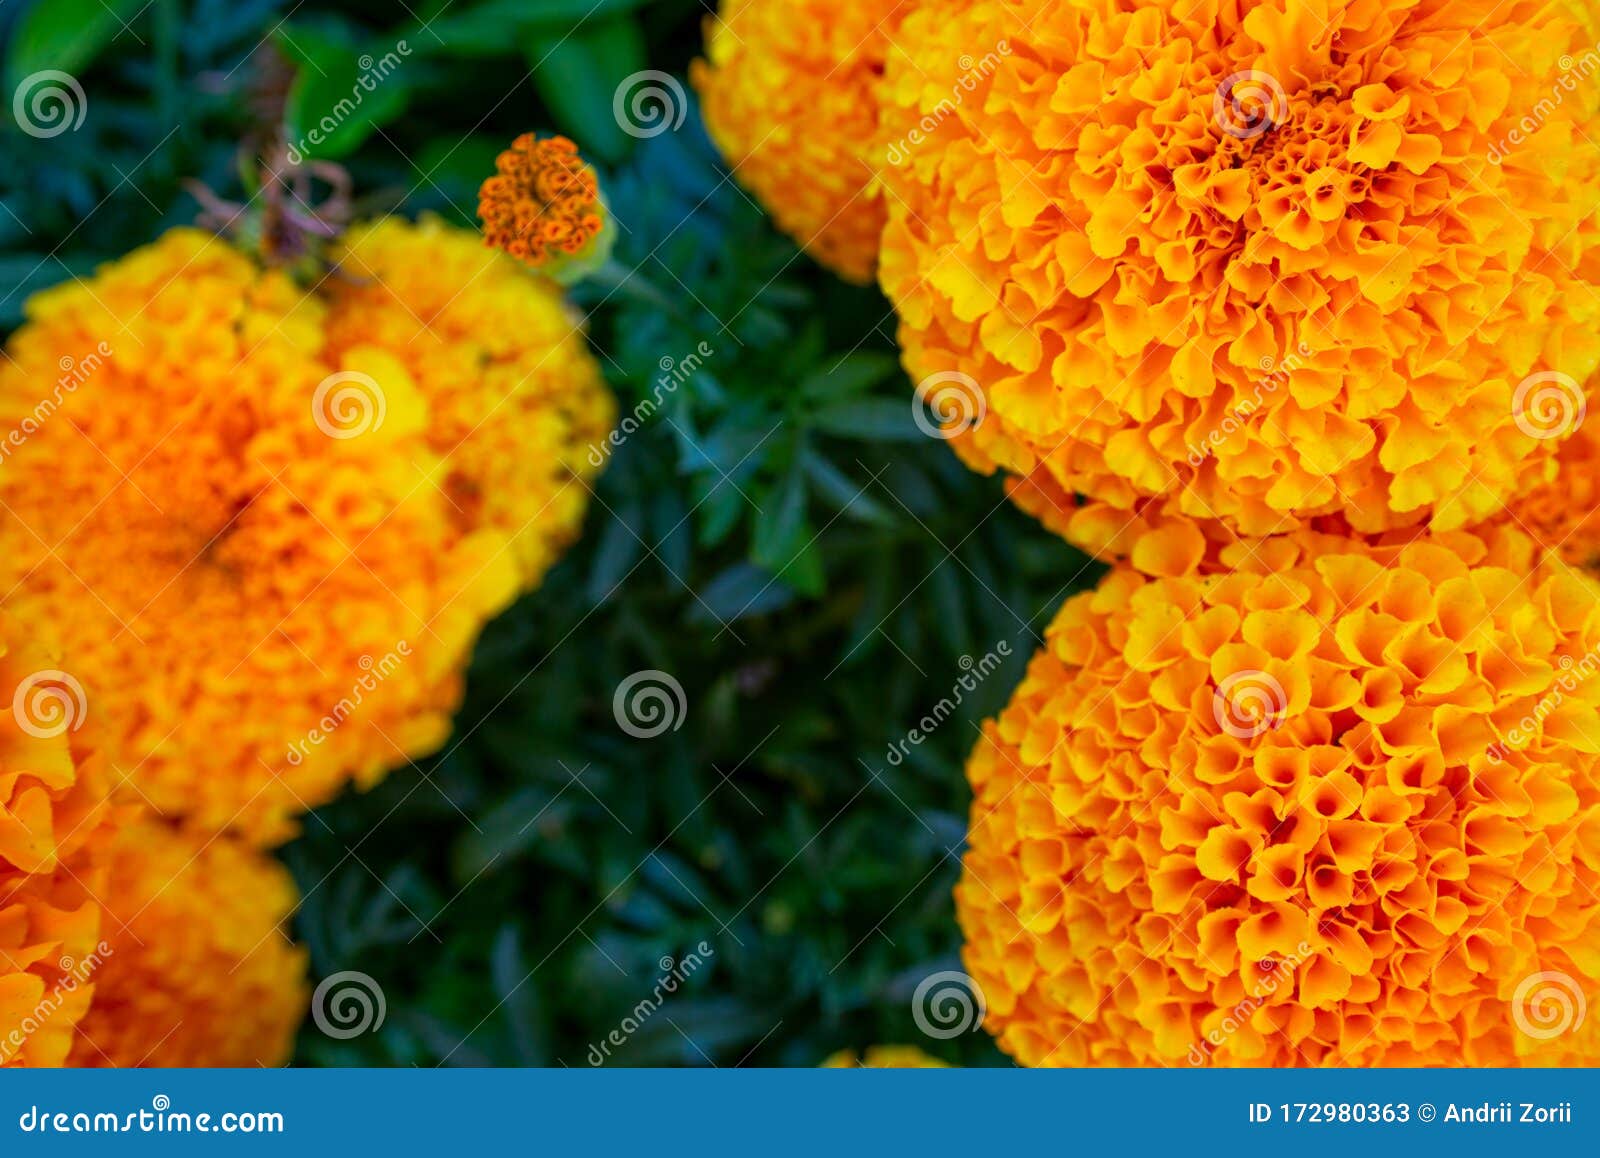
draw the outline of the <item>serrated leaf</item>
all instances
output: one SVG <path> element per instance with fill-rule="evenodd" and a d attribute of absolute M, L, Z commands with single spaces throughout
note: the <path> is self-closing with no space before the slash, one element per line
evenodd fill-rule
<path fill-rule="evenodd" d="M 883 399 L 847 399 L 832 403 L 809 414 L 810 425 L 836 437 L 862 441 L 918 442 L 926 438 L 913 419 L 910 400 L 902 402 Z"/>
<path fill-rule="evenodd" d="M 898 362 L 892 355 L 861 351 L 848 355 L 831 366 L 812 371 L 799 384 L 799 393 L 807 399 L 830 400 L 857 394 L 884 380 L 898 368 Z"/>

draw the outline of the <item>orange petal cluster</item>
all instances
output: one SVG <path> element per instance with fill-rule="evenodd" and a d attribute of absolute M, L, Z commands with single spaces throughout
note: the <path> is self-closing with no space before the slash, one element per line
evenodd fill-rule
<path fill-rule="evenodd" d="M 1049 475 L 1060 488 L 1129 512 L 1145 504 L 1261 536 L 1338 513 L 1364 533 L 1417 524 L 1454 530 L 1493 517 L 1504 503 L 1551 479 L 1564 430 L 1530 430 L 1518 409 L 1519 387 L 1543 374 L 1584 382 L 1600 362 L 1600 224 L 1594 209 L 1600 154 L 1592 129 L 1600 93 L 1584 71 L 1600 64 L 1600 12 L 1569 0 L 1266 0 L 1262 3 L 1070 0 L 1041 9 L 1025 0 L 928 1 L 903 20 L 888 51 L 880 141 L 920 132 L 927 143 L 881 173 L 888 195 L 879 280 L 897 308 L 905 362 L 913 380 L 960 372 L 982 388 L 987 415 L 953 445 L 977 469 Z M 994 54 L 996 68 L 963 67 Z"/>
<path fill-rule="evenodd" d="M 169 817 L 271 843 L 293 834 L 295 815 L 440 745 L 448 734 L 466 661 L 481 625 L 536 581 L 577 528 L 594 468 L 583 446 L 609 428 L 613 407 L 580 331 L 555 290 L 458 230 L 392 221 L 354 232 L 340 253 L 341 269 L 310 293 L 279 271 L 262 269 L 229 243 L 180 228 L 85 279 L 34 296 L 0 366 L 0 500 L 13 527 L 0 560 L 0 581 L 20 619 L 72 626 L 71 673 L 87 691 L 116 780 Z"/>
<path fill-rule="evenodd" d="M 548 271 L 569 262 L 597 242 L 607 223 L 595 171 L 582 159 L 574 142 L 562 136 L 540 139 L 531 133 L 521 135 L 496 158 L 496 175 L 485 180 L 480 187 L 478 211 L 486 244 L 533 268 Z"/>
<path fill-rule="evenodd" d="M 119 828 L 107 851 L 109 870 L 101 898 L 104 907 L 102 959 L 96 972 L 94 1002 L 81 1022 L 69 1064 L 90 1067 L 253 1067 L 285 1064 L 307 1002 L 306 953 L 290 944 L 285 926 L 299 898 L 288 873 L 269 857 L 231 836 L 202 837 L 148 816 L 135 816 Z"/>
<path fill-rule="evenodd" d="M 884 146 L 879 139 L 878 92 L 890 41 L 901 17 L 915 6 L 908 0 L 721 0 L 718 19 L 706 21 L 706 59 L 694 61 L 689 76 L 701 99 L 705 125 L 731 166 L 734 177 L 758 199 L 780 227 L 824 265 L 847 280 L 863 284 L 872 281 L 886 210 L 875 180 Z"/>
<path fill-rule="evenodd" d="M 1127 564 L 1063 606 L 1008 708 L 986 727 L 967 768 L 974 790 L 970 843 L 956 897 L 967 966 L 987 999 L 987 1028 L 1025 1065 L 1564 1065 L 1600 1061 L 1600 1022 L 1578 1014 L 1600 979 L 1600 587 L 1514 530 L 1351 537 L 1305 532 L 1213 548 L 1199 528 L 1174 523 L 1135 540 Z"/>
<path fill-rule="evenodd" d="M 104 954 L 102 913 L 96 898 L 106 879 L 105 838 L 111 818 L 107 803 L 108 786 L 102 760 L 69 746 L 86 715 L 80 690 L 60 675 L 58 658 L 19 631 L 12 618 L 0 615 L 0 691 L 7 709 L 0 713 L 0 1066 L 59 1066 L 65 1062 L 77 1027 L 95 992 L 95 966 Z"/>

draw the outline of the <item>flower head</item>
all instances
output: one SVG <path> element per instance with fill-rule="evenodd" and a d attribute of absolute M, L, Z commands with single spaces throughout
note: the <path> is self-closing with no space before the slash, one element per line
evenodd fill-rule
<path fill-rule="evenodd" d="M 949 1064 L 927 1054 L 916 1046 L 892 1045 L 869 1046 L 861 1055 L 849 1049 L 839 1051 L 831 1055 L 821 1063 L 821 1068 L 949 1068 Z"/>
<path fill-rule="evenodd" d="M 1575 994 L 1595 993 L 1600 963 L 1592 950 L 1599 869 L 1590 853 L 1600 810 L 1600 585 L 1558 563 L 1536 566 L 1537 546 L 1518 532 L 1390 534 L 1378 542 L 1306 532 L 1206 551 L 1201 531 L 1173 524 L 1133 550 L 1146 574 L 1124 565 L 1062 607 L 1009 706 L 986 726 L 967 767 L 975 798 L 958 904 L 967 967 L 987 997 L 986 1027 L 1024 1065 L 1565 1065 L 1600 1060 L 1600 1024 L 1573 1019 L 1549 1033 L 1548 1008 L 1530 1008 L 1529 977 L 1560 976 Z"/>
<path fill-rule="evenodd" d="M 872 279 L 886 210 L 875 182 L 882 150 L 878 137 L 878 86 L 894 25 L 914 5 L 904 0 L 722 0 L 719 19 L 707 21 L 706 59 L 694 62 L 689 76 L 701 97 L 704 122 L 739 181 L 756 196 L 778 224 L 820 262 L 848 280 L 864 284 Z"/>
<path fill-rule="evenodd" d="M 94 972 L 94 1000 L 79 1029 L 69 1064 L 106 1067 L 255 1067 L 285 1064 L 307 1003 L 305 951 L 290 945 L 284 925 L 299 899 L 288 873 L 268 856 L 229 836 L 200 836 L 146 816 L 135 816 L 119 829 L 108 850 L 110 869 L 103 892 L 103 941 Z"/>
<path fill-rule="evenodd" d="M 6 703 L 0 714 L 0 1066 L 54 1067 L 64 1064 L 77 1024 L 87 1011 L 95 986 L 83 963 L 92 960 L 103 931 L 97 895 L 103 890 L 108 786 L 102 760 L 68 746 L 84 723 L 85 705 L 55 656 L 22 633 L 12 619 L 0 615 L 0 692 Z"/>
<path fill-rule="evenodd" d="M 177 230 L 82 281 L 35 295 L 0 367 L 0 424 L 8 433 L 0 494 L 14 529 L 0 564 L 0 586 L 22 619 L 74 626 L 74 668 L 102 730 L 104 753 L 126 795 L 209 830 L 231 827 L 266 842 L 293 834 L 293 816 L 443 743 L 461 691 L 462 672 L 481 626 L 537 580 L 578 528 L 593 468 L 583 446 L 607 427 L 612 410 L 597 369 L 555 289 L 455 229 L 390 221 L 350 235 L 337 274 L 308 294 L 281 271 L 264 271 L 229 244 L 192 230 Z"/>
<path fill-rule="evenodd" d="M 1364 532 L 1409 525 L 1468 527 L 1552 475 L 1554 454 L 1570 428 L 1532 429 L 1518 408 L 1524 383 L 1541 375 L 1584 381 L 1600 359 L 1600 221 L 1592 209 L 1600 154 L 1589 126 L 1600 107 L 1600 87 L 1577 78 L 1599 62 L 1600 16 L 1579 3 L 1303 0 L 1234 5 L 1074 0 L 1045 9 L 1015 0 L 921 5 L 895 33 L 884 84 L 884 137 L 926 127 L 927 147 L 882 173 L 889 207 L 879 278 L 901 316 L 900 337 L 912 379 L 960 371 L 984 389 L 987 416 L 953 444 L 974 466 L 1024 475 L 1043 469 L 1064 489 L 1129 512 L 1143 502 L 1259 536 L 1340 512 Z M 1002 42 L 1010 49 L 954 103 L 963 57 Z"/>
<path fill-rule="evenodd" d="M 496 175 L 485 180 L 480 188 L 478 212 L 486 243 L 532 268 L 560 280 L 573 280 L 605 260 L 613 232 L 594 171 L 580 156 L 576 144 L 562 136 L 540 139 L 524 133 L 496 158 Z"/>

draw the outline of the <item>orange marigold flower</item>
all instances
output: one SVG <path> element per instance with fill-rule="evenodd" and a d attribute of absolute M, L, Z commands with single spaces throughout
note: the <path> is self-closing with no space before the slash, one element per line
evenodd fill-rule
<path fill-rule="evenodd" d="M 0 578 L 21 618 L 74 625 L 73 675 L 85 689 L 117 782 L 167 816 L 272 842 L 293 834 L 292 816 L 443 743 L 460 696 L 462 672 L 480 627 L 538 579 L 577 530 L 597 456 L 584 449 L 610 426 L 613 403 L 557 290 L 458 230 L 392 221 L 354 232 L 340 255 L 343 269 L 313 294 L 200 231 L 177 230 L 82 281 L 35 295 L 0 367 L 0 429 L 7 431 L 0 497 L 12 525 Z"/>
<path fill-rule="evenodd" d="M 1225 547 L 1208 562 L 1199 530 L 1173 526 L 1137 548 L 1154 576 L 1119 565 L 1097 587 L 1066 602 L 1008 707 L 985 727 L 967 768 L 974 791 L 970 843 L 956 897 L 968 968 L 986 997 L 988 1029 L 1024 1065 L 1504 1065 L 1600 1063 L 1600 1022 L 1579 1022 L 1574 1006 L 1600 982 L 1600 864 L 1590 852 L 1600 840 L 1600 584 L 1558 563 L 1535 567 L 1537 545 L 1517 531 L 1390 534 L 1378 543 L 1308 532 Z"/>
<path fill-rule="evenodd" d="M 820 1068 L 950 1068 L 949 1064 L 924 1052 L 915 1046 L 895 1045 L 880 1045 L 867 1048 L 862 1056 L 848 1049 L 836 1052 L 823 1061 Z"/>
<path fill-rule="evenodd" d="M 987 415 L 954 444 L 975 468 L 1050 473 L 1062 488 L 1129 511 L 1145 499 L 1190 517 L 1219 517 L 1247 535 L 1292 530 L 1316 516 L 1343 511 L 1364 532 L 1423 523 L 1450 530 L 1491 518 L 1503 502 L 1550 478 L 1562 431 L 1530 430 L 1519 410 L 1525 384 L 1548 374 L 1583 382 L 1600 359 L 1600 220 L 1592 210 L 1600 153 L 1590 126 L 1600 108 L 1600 90 L 1571 72 L 1597 60 L 1600 14 L 1574 1 L 1282 0 L 1240 5 L 1074 0 L 1045 9 L 1018 0 L 934 1 L 904 20 L 887 59 L 883 139 L 922 130 L 927 144 L 882 172 L 889 208 L 879 279 L 898 309 L 905 362 L 913 380 L 961 372 L 983 389 Z"/>
<path fill-rule="evenodd" d="M 883 148 L 878 140 L 878 93 L 891 33 L 912 2 L 903 0 L 722 0 L 719 19 L 706 21 L 706 59 L 693 62 L 689 76 L 700 96 L 706 128 L 727 159 L 737 180 L 754 194 L 780 227 L 824 265 L 851 282 L 869 283 L 875 270 L 886 210 L 875 179 Z"/>
<path fill-rule="evenodd" d="M 94 974 L 95 998 L 79 1029 L 69 1065 L 105 1067 L 245 1067 L 282 1065 L 290 1056 L 295 1032 L 307 1006 L 306 953 L 290 944 L 284 927 L 299 898 L 289 874 L 271 858 L 230 836 L 204 837 L 147 816 L 135 816 L 119 829 L 108 851 L 111 866 L 103 894 L 103 948 Z"/>
<path fill-rule="evenodd" d="M 582 159 L 573 141 L 559 136 L 541 140 L 532 134 L 522 134 L 496 160 L 497 175 L 486 179 L 480 187 L 478 213 L 482 222 L 485 242 L 529 266 L 559 280 L 572 280 L 604 261 L 613 232 L 594 170 Z"/>
<path fill-rule="evenodd" d="M 85 717 L 82 691 L 47 650 L 22 635 L 10 617 L 0 616 L 0 692 L 7 709 L 0 713 L 0 1066 L 59 1066 L 65 1062 L 77 1024 L 85 1016 L 94 990 L 91 964 L 100 950 L 103 917 L 95 896 L 104 889 L 108 783 L 101 760 L 68 746 Z"/>

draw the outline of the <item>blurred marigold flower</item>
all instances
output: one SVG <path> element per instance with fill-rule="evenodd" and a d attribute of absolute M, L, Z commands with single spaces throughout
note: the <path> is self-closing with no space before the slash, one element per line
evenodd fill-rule
<path fill-rule="evenodd" d="M 104 888 L 108 826 L 108 784 L 102 759 L 74 745 L 86 714 L 68 679 L 56 684 L 40 676 L 61 675 L 57 658 L 22 632 L 12 618 L 0 614 L 0 696 L 6 701 L 0 715 L 0 1066 L 55 1067 L 65 1063 L 78 1024 L 87 1011 L 94 992 L 94 968 L 105 927 L 97 898 Z"/>
<path fill-rule="evenodd" d="M 94 1001 L 80 1025 L 69 1064 L 90 1067 L 256 1067 L 286 1064 L 307 1000 L 305 951 L 290 944 L 285 926 L 299 899 L 289 873 L 269 856 L 230 836 L 203 836 L 140 814 L 119 829 L 108 850 L 110 867 L 102 896 L 105 951 L 94 973 Z"/>
<path fill-rule="evenodd" d="M 779 226 L 821 263 L 851 282 L 866 283 L 873 279 L 886 210 L 875 180 L 884 149 L 879 137 L 878 89 L 890 38 L 901 16 L 914 5 L 908 0 L 722 0 L 719 17 L 706 23 L 706 59 L 693 62 L 689 77 L 700 95 L 706 128 L 727 159 L 735 178 L 755 195 Z"/>
<path fill-rule="evenodd" d="M 1595 945 L 1600 825 L 1600 588 L 1591 577 L 1550 560 L 1520 531 L 1390 533 L 1375 540 L 1307 532 L 1219 546 L 1176 519 L 1133 543 L 1128 564 L 1064 604 L 1006 710 L 986 725 L 967 767 L 974 794 L 968 851 L 956 897 L 966 965 L 988 999 L 985 1024 L 1023 1065 L 1501 1066 L 1600 1062 L 1600 1022 L 1573 1017 L 1550 1033 L 1551 1008 L 1529 1008 L 1529 978 L 1549 974 L 1580 994 L 1600 981 Z"/>
<path fill-rule="evenodd" d="M 294 816 L 445 742 L 471 648 L 482 625 L 540 577 L 578 530 L 594 468 L 586 448 L 609 431 L 614 409 L 582 333 L 553 285 L 527 275 L 468 231 L 392 220 L 353 231 L 335 251 L 340 270 L 308 294 L 280 269 L 264 270 L 230 243 L 182 228 L 79 281 L 34 296 L 0 366 L 0 429 L 8 430 L 0 496 L 12 525 L 0 577 L 21 619 L 72 626 L 74 673 L 86 690 L 113 770 L 128 796 L 208 830 L 231 827 L 261 842 L 291 836 Z"/>
<path fill-rule="evenodd" d="M 1130 513 L 1145 503 L 1256 535 L 1296 529 L 1325 514 L 1344 514 L 1356 530 L 1471 527 L 1554 474 L 1555 453 L 1572 428 L 1534 429 L 1519 410 L 1520 387 L 1543 374 L 1583 382 L 1600 362 L 1600 223 L 1593 206 L 1600 154 L 1590 127 L 1600 110 L 1600 87 L 1581 79 L 1600 64 L 1600 19 L 1592 5 L 1564 2 L 1281 0 L 1243 6 L 1067 3 L 1040 12 L 1019 0 L 930 1 L 904 19 L 887 53 L 882 137 L 924 136 L 908 162 L 883 168 L 888 208 L 879 279 L 900 314 L 900 338 L 911 379 L 960 371 L 984 389 L 987 417 L 952 443 L 975 469 L 1050 475 L 1059 488 Z M 993 51 L 995 68 L 961 65 Z"/>
<path fill-rule="evenodd" d="M 849 1049 L 836 1052 L 823 1061 L 820 1068 L 950 1068 L 948 1063 L 933 1057 L 914 1046 L 892 1045 L 881 1045 L 867 1048 L 861 1056 Z"/>
<path fill-rule="evenodd" d="M 497 175 L 487 178 L 480 187 L 478 211 L 486 243 L 545 275 L 563 282 L 575 281 L 605 262 L 615 233 L 593 168 L 582 159 L 575 144 L 563 136 L 539 139 L 533 134 L 523 134 L 496 158 Z"/>

